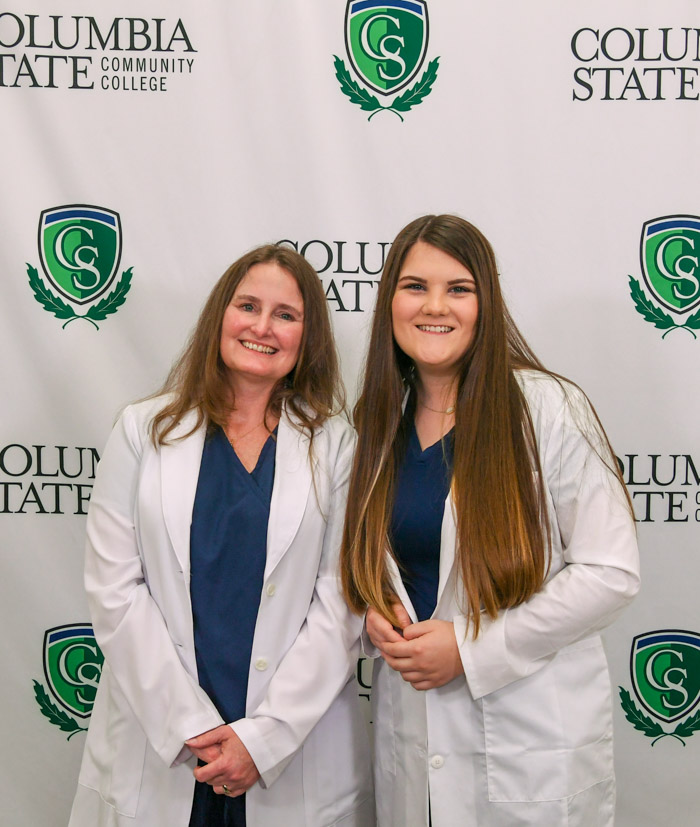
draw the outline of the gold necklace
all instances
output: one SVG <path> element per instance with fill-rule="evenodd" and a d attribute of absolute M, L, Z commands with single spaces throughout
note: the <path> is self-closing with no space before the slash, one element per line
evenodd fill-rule
<path fill-rule="evenodd" d="M 265 423 L 260 422 L 250 430 L 243 434 L 235 437 L 235 441 L 238 442 L 244 439 L 251 434 L 256 430 Z M 230 436 L 225 429 L 225 434 L 232 448 L 235 448 L 234 443 L 234 438 Z"/>
<path fill-rule="evenodd" d="M 447 409 L 443 410 L 433 408 L 427 405 L 423 402 L 419 400 L 419 404 L 423 407 L 432 412 L 448 415 L 454 413 L 456 407 L 455 404 L 450 405 Z"/>

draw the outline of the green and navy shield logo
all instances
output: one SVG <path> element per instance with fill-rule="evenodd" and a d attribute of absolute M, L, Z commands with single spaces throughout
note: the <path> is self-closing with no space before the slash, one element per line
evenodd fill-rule
<path fill-rule="evenodd" d="M 41 213 L 39 225 L 39 251 L 42 268 L 49 282 L 63 297 L 78 305 L 92 301 L 108 289 L 116 276 L 121 256 L 122 236 L 119 214 L 104 208 L 81 205 L 71 205 L 46 210 Z"/>
<path fill-rule="evenodd" d="M 700 330 L 700 275 L 700 217 L 689 215 L 669 215 L 649 220 L 643 224 L 640 245 L 641 268 L 645 287 L 633 275 L 629 276 L 630 293 L 638 313 L 658 329 L 664 330 L 662 339 L 675 330 L 686 330 L 696 339 L 696 331 Z"/>
<path fill-rule="evenodd" d="M 88 624 L 72 624 L 54 628 L 46 631 L 44 639 L 44 672 L 51 693 L 56 701 L 72 714 L 80 718 L 87 718 L 91 715 L 104 658 L 96 642 L 92 626 Z"/>
<path fill-rule="evenodd" d="M 407 85 L 419 71 L 426 54 L 428 42 L 428 10 L 424 0 L 349 0 L 346 9 L 345 37 L 348 56 L 354 70 L 368 87 L 382 95 L 388 95 Z"/>
<path fill-rule="evenodd" d="M 690 713 L 700 700 L 700 635 L 690 632 L 672 630 L 646 633 L 635 637 L 631 650 L 631 676 L 635 693 L 639 701 L 654 717 L 666 722 L 674 722 Z"/>
<path fill-rule="evenodd" d="M 700 217 L 676 215 L 650 220 L 643 225 L 640 248 L 641 265 L 645 283 L 649 291 L 660 304 L 673 313 L 686 313 L 700 305 Z"/>
<path fill-rule="evenodd" d="M 667 629 L 649 632 L 635 636 L 631 645 L 630 672 L 634 692 L 642 708 L 637 707 L 628 691 L 619 686 L 621 706 L 628 721 L 640 732 L 652 739 L 652 746 L 660 739 L 670 737 L 682 743 L 700 729 L 700 634 L 691 631 Z M 645 709 L 652 717 L 645 715 Z"/>
<path fill-rule="evenodd" d="M 381 111 L 390 111 L 404 121 L 403 114 L 420 104 L 431 91 L 437 76 L 439 56 L 430 61 L 421 76 L 410 86 L 420 71 L 427 53 L 429 32 L 427 3 L 423 0 L 347 0 L 345 16 L 345 42 L 347 57 L 359 83 L 354 78 L 343 60 L 334 54 L 335 72 L 342 92 L 353 103 L 369 114 L 368 121 Z M 373 92 L 383 97 L 394 95 L 391 100 L 381 102 Z"/>
<path fill-rule="evenodd" d="M 75 320 L 82 319 L 99 329 L 98 323 L 117 311 L 124 302 L 131 286 L 132 268 L 125 269 L 111 291 L 118 271 L 122 249 L 122 232 L 119 214 L 106 208 L 89 205 L 73 204 L 42 210 L 39 221 L 38 242 L 39 257 L 45 278 L 41 277 L 37 268 L 28 263 L 27 272 L 30 286 L 38 303 L 64 323 L 63 328 Z M 88 303 L 88 308 L 77 312 Z"/>

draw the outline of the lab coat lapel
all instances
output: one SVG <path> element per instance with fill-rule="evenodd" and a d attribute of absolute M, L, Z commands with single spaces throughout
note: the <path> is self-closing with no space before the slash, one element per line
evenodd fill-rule
<path fill-rule="evenodd" d="M 193 508 L 200 468 L 206 428 L 202 426 L 189 436 L 177 441 L 177 437 L 192 429 L 195 413 L 188 413 L 171 434 L 169 444 L 160 447 L 162 503 L 164 521 L 169 538 L 186 580 L 189 578 L 190 562 L 190 531 Z"/>
<path fill-rule="evenodd" d="M 454 568 L 456 557 L 456 542 L 457 538 L 456 523 L 456 516 L 454 510 L 454 505 L 451 490 L 446 499 L 441 530 L 440 560 L 439 567 L 439 578 L 436 608 L 433 617 L 439 617 L 440 600 L 446 592 L 451 600 L 454 589 L 445 590 Z"/>
<path fill-rule="evenodd" d="M 417 623 L 417 615 L 403 582 L 397 563 L 391 555 L 387 552 L 387 566 L 394 591 L 408 613 L 413 623 Z"/>
<path fill-rule="evenodd" d="M 275 473 L 268 526 L 267 549 L 267 557 L 265 569 L 265 579 L 272 572 L 288 549 L 297 533 L 303 517 L 312 484 L 312 473 L 309 461 L 308 450 L 309 445 L 308 436 L 293 426 L 284 412 L 278 426 L 275 466 Z"/>

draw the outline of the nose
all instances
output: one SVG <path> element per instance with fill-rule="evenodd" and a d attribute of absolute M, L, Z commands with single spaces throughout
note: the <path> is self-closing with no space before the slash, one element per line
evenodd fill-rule
<path fill-rule="evenodd" d="M 270 332 L 272 318 L 270 313 L 263 312 L 259 314 L 251 326 L 251 330 L 256 337 L 263 338 Z"/>
<path fill-rule="evenodd" d="M 445 297 L 441 290 L 428 290 L 425 294 L 423 308 L 423 312 L 428 315 L 446 315 L 449 311 Z"/>

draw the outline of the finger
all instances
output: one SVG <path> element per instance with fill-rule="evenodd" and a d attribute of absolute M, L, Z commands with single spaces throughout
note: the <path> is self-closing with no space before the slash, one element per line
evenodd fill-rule
<path fill-rule="evenodd" d="M 226 779 L 224 763 L 220 755 L 216 760 L 194 770 L 195 777 L 198 781 L 210 784 L 219 778 L 221 783 L 225 783 Z"/>
<path fill-rule="evenodd" d="M 381 641 L 400 641 L 403 637 L 392 627 L 391 623 L 374 609 L 368 610 L 366 625 L 368 634 L 373 643 L 378 646 Z"/>
<path fill-rule="evenodd" d="M 201 748 L 212 746 L 221 743 L 222 739 L 222 727 L 218 727 L 214 729 L 201 734 L 185 741 L 186 746 Z"/>
<path fill-rule="evenodd" d="M 381 632 L 376 632 L 368 629 L 368 633 L 375 646 L 379 647 L 387 642 L 403 642 L 403 636 L 390 625 L 387 623 L 386 628 L 383 628 Z"/>
<path fill-rule="evenodd" d="M 221 749 L 217 746 L 208 747 L 199 749 L 190 745 L 190 749 L 198 759 L 206 763 L 210 763 L 218 758 L 221 754 Z"/>
<path fill-rule="evenodd" d="M 412 624 L 404 629 L 403 636 L 406 641 L 413 640 L 435 630 L 433 621 L 425 621 L 413 624 Z"/>
<path fill-rule="evenodd" d="M 397 601 L 391 605 L 398 620 L 400 628 L 404 629 L 412 623 L 410 616 L 401 601 Z"/>
<path fill-rule="evenodd" d="M 419 691 L 425 691 L 429 689 L 436 688 L 432 681 L 426 680 L 419 680 L 414 682 L 410 682 L 413 688 Z"/>
<path fill-rule="evenodd" d="M 394 658 L 408 658 L 414 656 L 414 648 L 409 642 L 402 640 L 398 642 L 387 642 L 378 647 L 383 654 L 385 653 Z"/>
<path fill-rule="evenodd" d="M 411 669 L 415 669 L 415 664 L 409 659 L 400 659 L 385 655 L 383 658 L 387 664 L 394 670 L 402 673 Z"/>

